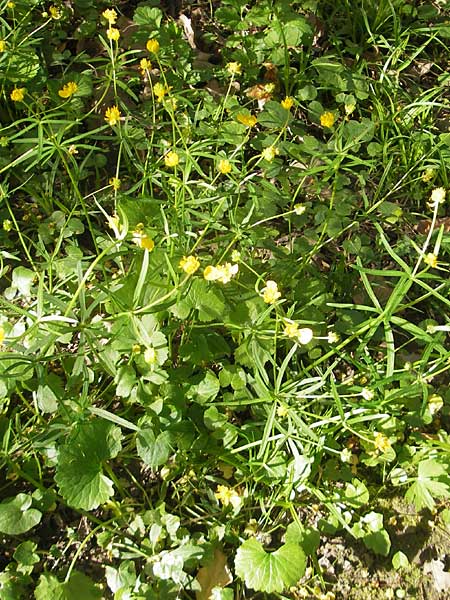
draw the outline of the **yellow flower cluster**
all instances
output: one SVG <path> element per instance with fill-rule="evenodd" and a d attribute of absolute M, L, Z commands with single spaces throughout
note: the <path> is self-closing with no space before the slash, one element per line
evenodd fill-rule
<path fill-rule="evenodd" d="M 229 74 L 233 76 L 240 74 L 241 74 L 242 70 L 242 67 L 241 63 L 237 62 L 228 62 L 225 67 Z"/>
<path fill-rule="evenodd" d="M 200 265 L 198 258 L 192 255 L 187 256 L 183 256 L 179 263 L 179 268 L 189 275 L 192 275 L 199 269 Z"/>
<path fill-rule="evenodd" d="M 431 195 L 429 203 L 430 208 L 437 208 L 440 204 L 444 203 L 446 195 L 446 191 L 444 188 L 440 187 L 441 188 L 437 188 L 433 189 Z"/>
<path fill-rule="evenodd" d="M 376 432 L 374 438 L 374 442 L 375 447 L 379 452 L 384 453 L 388 451 L 391 447 L 391 444 L 388 437 L 382 433 L 378 432 Z"/>
<path fill-rule="evenodd" d="M 139 248 L 144 249 L 151 252 L 154 248 L 154 242 L 145 232 L 143 223 L 139 223 L 136 227 L 132 234 L 132 240 Z"/>
<path fill-rule="evenodd" d="M 15 87 L 11 92 L 10 97 L 12 101 L 17 102 L 21 102 L 24 100 L 26 89 L 24 88 L 19 88 Z"/>
<path fill-rule="evenodd" d="M 71 81 L 67 83 L 58 91 L 58 95 L 62 98 L 66 99 L 69 98 L 76 93 L 78 89 L 78 85 L 75 82 Z"/>
<path fill-rule="evenodd" d="M 433 268 L 436 268 L 438 264 L 438 257 L 436 254 L 432 253 L 428 253 L 424 258 L 424 263 Z"/>
<path fill-rule="evenodd" d="M 281 103 L 282 107 L 287 110 L 290 110 L 294 104 L 294 100 L 292 97 L 288 96 L 281 101 Z"/>
<path fill-rule="evenodd" d="M 246 126 L 250 128 L 256 125 L 257 121 L 257 120 L 256 116 L 252 115 L 247 115 L 242 113 L 238 113 L 236 117 L 237 121 Z"/>
<path fill-rule="evenodd" d="M 107 22 L 108 20 L 109 25 L 115 24 L 117 20 L 117 14 L 115 10 L 113 9 L 107 9 L 103 11 L 102 15 Z"/>
<path fill-rule="evenodd" d="M 313 338 L 313 331 L 309 328 L 299 328 L 298 324 L 294 322 L 290 321 L 286 321 L 285 324 L 284 334 L 288 337 L 296 340 L 299 344 L 304 345 L 308 344 Z"/>
<path fill-rule="evenodd" d="M 334 113 L 330 112 L 324 112 L 320 117 L 320 122 L 323 127 L 330 128 L 334 125 L 335 120 L 335 116 Z"/>
<path fill-rule="evenodd" d="M 118 41 L 120 37 L 120 30 L 114 27 L 109 27 L 106 32 L 107 34 L 108 39 L 114 41 Z"/>
<path fill-rule="evenodd" d="M 179 163 L 179 155 L 174 151 L 170 151 L 165 155 L 164 160 L 166 166 L 172 168 L 176 167 Z"/>
<path fill-rule="evenodd" d="M 225 507 L 231 504 L 234 509 L 238 508 L 242 502 L 242 498 L 241 497 L 236 490 L 227 486 L 223 485 L 218 485 L 215 494 L 214 494 L 218 501 Z"/>
<path fill-rule="evenodd" d="M 120 179 L 116 177 L 113 177 L 109 179 L 109 183 L 115 191 L 119 190 L 121 185 L 121 183 Z"/>
<path fill-rule="evenodd" d="M 214 266 L 210 265 L 205 268 L 203 273 L 205 280 L 210 281 L 218 281 L 224 284 L 226 284 L 230 282 L 233 276 L 237 275 L 239 268 L 239 264 L 232 264 L 227 262 L 222 265 Z"/>
<path fill-rule="evenodd" d="M 281 297 L 281 293 L 279 292 L 277 283 L 272 280 L 267 280 L 265 286 L 262 290 L 262 297 L 265 303 L 269 304 L 273 304 Z"/>
<path fill-rule="evenodd" d="M 140 61 L 140 69 L 142 76 L 145 76 L 147 72 L 151 70 L 152 66 L 151 61 L 146 58 L 142 58 Z"/>
<path fill-rule="evenodd" d="M 217 166 L 218 171 L 222 174 L 229 174 L 232 170 L 232 166 L 229 160 L 225 159 L 220 159 Z"/>
<path fill-rule="evenodd" d="M 121 114 L 119 109 L 117 105 L 113 105 L 113 106 L 106 109 L 105 114 L 105 119 L 111 127 L 117 125 L 120 121 Z"/>
<path fill-rule="evenodd" d="M 159 102 L 162 102 L 165 96 L 170 90 L 171 89 L 164 85 L 159 82 L 157 82 L 153 87 L 153 92 Z"/>
<path fill-rule="evenodd" d="M 3 327 L 1 325 L 0 327 L 0 345 L 4 343 L 3 342 L 5 338 L 5 331 Z"/>
<path fill-rule="evenodd" d="M 49 11 L 51 18 L 55 20 L 59 20 L 62 16 L 62 14 L 59 8 L 53 5 L 49 7 Z"/>
<path fill-rule="evenodd" d="M 159 50 L 160 46 L 158 40 L 154 39 L 149 39 L 146 44 L 147 49 L 150 53 L 157 54 Z"/>
<path fill-rule="evenodd" d="M 272 146 L 269 146 L 271 147 L 264 148 L 261 154 L 262 158 L 268 162 L 272 162 L 275 157 L 279 152 L 279 151 L 276 147 Z"/>

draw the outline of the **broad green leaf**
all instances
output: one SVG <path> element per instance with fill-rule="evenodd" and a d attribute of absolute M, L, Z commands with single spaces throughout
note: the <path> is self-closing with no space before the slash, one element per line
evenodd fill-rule
<path fill-rule="evenodd" d="M 160 26 L 162 18 L 162 14 L 161 10 L 155 7 L 145 6 L 141 6 L 136 9 L 133 17 L 133 21 L 138 25 L 150 26 L 152 29 L 157 30 Z"/>
<path fill-rule="evenodd" d="M 296 584 L 305 573 L 306 557 L 300 546 L 294 543 L 287 543 L 272 553 L 267 553 L 259 542 L 253 537 L 243 543 L 237 550 L 235 561 L 236 574 L 245 581 L 246 586 L 254 590 L 268 593 L 281 592 L 285 589 Z"/>
<path fill-rule="evenodd" d="M 407 556 L 401 551 L 397 551 L 392 558 L 392 562 L 393 568 L 397 570 L 401 568 L 407 568 L 409 565 L 409 561 Z"/>
<path fill-rule="evenodd" d="M 295 522 L 288 524 L 285 536 L 285 542 L 289 544 L 294 543 L 302 547 L 305 553 L 309 556 L 315 555 L 320 543 L 320 535 L 319 531 L 308 526 L 306 527 Z"/>
<path fill-rule="evenodd" d="M 278 102 L 272 101 L 267 101 L 263 110 L 258 117 L 258 122 L 264 127 L 272 129 L 277 129 L 286 126 L 292 119 L 292 115 L 281 106 Z"/>
<path fill-rule="evenodd" d="M 143 461 L 149 466 L 154 469 L 164 464 L 167 460 L 172 450 L 170 433 L 167 431 L 162 432 L 156 436 L 151 426 L 144 426 L 136 433 L 136 446 L 138 454 Z"/>
<path fill-rule="evenodd" d="M 101 590 L 95 586 L 91 579 L 82 573 L 73 571 L 69 581 L 60 583 L 56 576 L 46 573 L 42 573 L 39 580 L 39 583 L 34 592 L 35 600 L 99 600 L 103 597 Z"/>
<path fill-rule="evenodd" d="M 200 404 L 202 404 L 214 400 L 220 390 L 220 384 L 218 379 L 212 371 L 207 371 L 202 380 L 197 385 L 191 385 L 187 393 L 187 397 Z"/>
<path fill-rule="evenodd" d="M 18 545 L 13 555 L 13 557 L 17 563 L 18 563 L 22 566 L 32 566 L 40 561 L 40 557 L 35 551 L 37 548 L 37 544 L 33 542 L 28 540 Z"/>
<path fill-rule="evenodd" d="M 113 485 L 111 480 L 102 473 L 102 462 L 116 456 L 121 448 L 121 432 L 119 428 L 105 421 L 97 420 L 78 425 L 74 430 L 64 445 L 59 449 L 55 479 L 63 496 L 72 507 L 92 510 L 108 500 L 113 494 Z"/>
<path fill-rule="evenodd" d="M 353 479 L 351 483 L 347 483 L 345 490 L 345 495 L 346 499 L 351 505 L 356 507 L 360 507 L 368 503 L 369 499 L 369 493 L 365 484 L 357 479 Z"/>
<path fill-rule="evenodd" d="M 129 397 L 133 388 L 137 383 L 137 379 L 136 374 L 134 368 L 130 365 L 122 365 L 118 370 L 115 377 L 115 382 L 117 386 L 116 391 L 117 396 L 124 398 Z"/>
<path fill-rule="evenodd" d="M 383 556 L 387 556 L 389 554 L 391 543 L 389 536 L 385 529 L 383 529 L 376 532 L 368 534 L 363 537 L 363 541 L 366 547 Z"/>
<path fill-rule="evenodd" d="M 426 508 L 433 509 L 435 505 L 434 498 L 446 498 L 450 497 L 450 480 L 444 466 L 434 460 L 431 459 L 420 462 L 418 468 L 418 475 L 417 479 L 406 492 L 405 499 L 410 502 L 414 503 L 416 510 L 420 510 Z"/>
<path fill-rule="evenodd" d="M 31 496 L 21 493 L 14 497 L 4 500 L 0 505 L 0 532 L 9 535 L 18 535 L 27 532 L 38 524 L 41 520 L 42 514 L 38 509 L 31 508 L 32 500 Z"/>

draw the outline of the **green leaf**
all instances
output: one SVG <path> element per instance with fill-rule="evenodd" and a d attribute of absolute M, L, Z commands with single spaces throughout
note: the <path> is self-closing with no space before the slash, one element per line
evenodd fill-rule
<path fill-rule="evenodd" d="M 55 576 L 48 573 L 42 573 L 39 580 L 39 583 L 35 590 L 35 600 L 93 600 L 99 600 L 103 597 L 100 589 L 96 587 L 90 578 L 79 572 L 73 571 L 69 580 L 61 583 Z"/>
<path fill-rule="evenodd" d="M 62 495 L 71 506 L 88 510 L 92 510 L 108 500 L 113 494 L 113 485 L 111 480 L 102 473 L 102 462 L 116 456 L 121 448 L 121 430 L 107 421 L 97 420 L 78 425 L 74 430 L 67 441 L 59 450 L 55 478 Z"/>
<path fill-rule="evenodd" d="M 40 561 L 40 557 L 35 551 L 37 548 L 37 544 L 33 542 L 28 540 L 18 545 L 13 555 L 16 562 L 23 566 L 32 566 Z"/>
<path fill-rule="evenodd" d="M 276 129 L 284 127 L 292 120 L 292 115 L 281 106 L 278 102 L 273 101 L 269 101 L 265 103 L 263 111 L 259 114 L 258 119 L 259 124 L 267 128 Z"/>
<path fill-rule="evenodd" d="M 408 558 L 403 552 L 399 551 L 394 554 L 394 555 L 392 559 L 392 564 L 394 569 L 397 570 L 401 568 L 406 568 L 409 566 L 409 562 Z"/>
<path fill-rule="evenodd" d="M 383 556 L 387 556 L 389 554 L 391 543 L 388 533 L 383 529 L 376 532 L 368 534 L 363 537 L 363 541 L 366 547 Z"/>
<path fill-rule="evenodd" d="M 117 372 L 114 380 L 117 386 L 116 389 L 116 395 L 120 397 L 125 398 L 129 397 L 133 388 L 137 383 L 137 379 L 136 374 L 134 368 L 130 365 L 124 365 L 119 368 Z"/>
<path fill-rule="evenodd" d="M 406 492 L 405 499 L 410 502 L 414 503 L 416 510 L 420 510 L 426 508 L 433 509 L 435 505 L 434 498 L 446 498 L 450 497 L 450 481 L 443 465 L 431 459 L 419 463 L 417 479 Z"/>
<path fill-rule="evenodd" d="M 236 574 L 245 581 L 246 586 L 254 590 L 268 593 L 281 592 L 285 589 L 296 584 L 300 578 L 304 575 L 306 566 L 306 557 L 300 546 L 294 543 L 287 543 L 272 553 L 267 553 L 255 538 L 251 538 L 243 543 L 237 550 L 235 561 Z"/>
<path fill-rule="evenodd" d="M 32 498 L 26 494 L 21 493 L 14 497 L 4 500 L 0 505 L 0 532 L 9 535 L 18 535 L 27 532 L 38 524 L 41 520 L 42 514 L 38 509 L 31 508 Z"/>
<path fill-rule="evenodd" d="M 207 371 L 202 380 L 196 385 L 191 385 L 187 393 L 187 397 L 200 404 L 206 403 L 215 399 L 220 390 L 220 384 L 218 379 L 212 371 Z"/>
<path fill-rule="evenodd" d="M 133 17 L 133 21 L 138 25 L 150 26 L 151 28 L 156 30 L 159 29 L 163 15 L 161 10 L 155 7 L 143 6 L 139 6 L 136 10 Z"/>
<path fill-rule="evenodd" d="M 149 466 L 154 469 L 162 465 L 167 461 L 172 450 L 171 439 L 170 433 L 167 431 L 162 432 L 156 437 L 152 427 L 148 426 L 144 426 L 136 433 L 136 446 L 138 454 L 143 461 Z M 143 422 L 146 423 L 147 419 Z"/>

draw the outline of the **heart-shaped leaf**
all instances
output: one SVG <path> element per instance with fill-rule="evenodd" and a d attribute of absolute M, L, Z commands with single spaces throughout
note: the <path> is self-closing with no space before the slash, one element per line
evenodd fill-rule
<path fill-rule="evenodd" d="M 243 543 L 237 551 L 235 561 L 236 574 L 245 581 L 246 586 L 257 591 L 262 591 L 268 593 L 277 592 L 281 593 L 285 588 L 295 585 L 305 572 L 306 558 L 302 548 L 296 543 L 287 543 L 274 552 L 266 553 L 261 544 L 254 537 Z"/>

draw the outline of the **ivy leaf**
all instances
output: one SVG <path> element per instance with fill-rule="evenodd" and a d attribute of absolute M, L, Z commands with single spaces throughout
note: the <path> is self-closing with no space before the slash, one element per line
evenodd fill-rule
<path fill-rule="evenodd" d="M 84 600 L 100 600 L 102 596 L 101 590 L 95 586 L 91 579 L 85 575 L 77 571 L 73 571 L 69 581 L 61 583 L 55 576 L 48 573 L 42 573 L 39 580 L 39 583 L 34 592 L 36 600 L 69 600 L 78 600 L 81 598 Z"/>
<path fill-rule="evenodd" d="M 0 532 L 9 535 L 16 535 L 24 533 L 28 531 L 40 522 L 42 514 L 38 509 L 31 508 L 32 498 L 26 494 L 21 493 L 16 496 L 3 501 L 0 505 Z"/>
<path fill-rule="evenodd" d="M 113 494 L 113 485 L 111 480 L 102 473 L 102 462 L 116 456 L 121 448 L 121 432 L 119 428 L 103 420 L 82 423 L 76 428 L 59 451 L 55 479 L 63 496 L 72 507 L 88 510 L 92 510 L 108 500 Z"/>
<path fill-rule="evenodd" d="M 285 588 L 295 585 L 305 572 L 306 562 L 305 554 L 299 545 L 292 543 L 287 543 L 272 553 L 267 553 L 255 538 L 251 538 L 243 543 L 237 550 L 235 561 L 236 574 L 245 581 L 246 586 L 254 590 L 269 593 L 277 592 L 281 593 Z"/>

